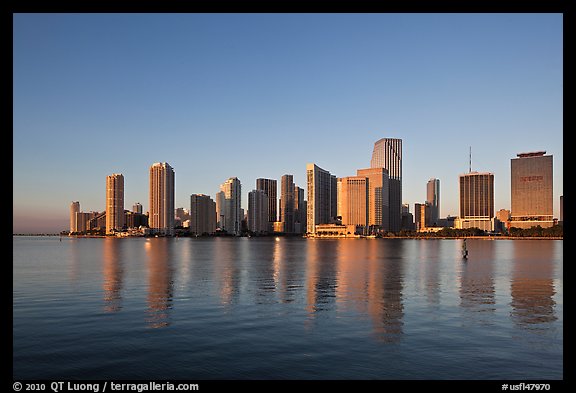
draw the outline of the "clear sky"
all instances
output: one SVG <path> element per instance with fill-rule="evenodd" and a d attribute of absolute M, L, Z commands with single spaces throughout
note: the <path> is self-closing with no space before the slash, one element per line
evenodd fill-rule
<path fill-rule="evenodd" d="M 433 177 L 440 179 L 441 216 L 458 215 L 458 176 L 468 171 L 469 146 L 472 150 L 472 170 L 495 173 L 495 209 L 510 209 L 510 160 L 521 152 L 543 150 L 554 157 L 554 215 L 559 218 L 559 198 L 563 193 L 563 14 L 543 13 L 495 14 L 370 14 L 348 13 L 320 14 L 70 14 L 14 14 L 13 47 L 13 231 L 19 233 L 52 232 L 69 229 L 69 204 L 79 200 L 82 212 L 105 210 L 105 177 L 115 172 L 125 175 L 125 209 L 139 201 L 148 210 L 148 169 L 154 162 L 167 162 L 175 169 L 176 207 L 190 208 L 190 194 L 203 193 L 214 197 L 221 183 L 230 177 L 238 177 L 242 184 L 242 206 L 247 208 L 247 196 L 259 177 L 279 179 L 285 174 L 293 174 L 295 183 L 306 189 L 305 163 L 312 162 L 340 177 L 355 175 L 357 169 L 369 167 L 374 141 L 384 137 L 403 139 L 403 201 L 411 206 L 426 199 L 426 182 Z"/>

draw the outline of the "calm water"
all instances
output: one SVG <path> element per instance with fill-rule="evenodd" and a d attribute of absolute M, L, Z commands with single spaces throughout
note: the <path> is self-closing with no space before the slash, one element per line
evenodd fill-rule
<path fill-rule="evenodd" d="M 563 379 L 563 240 L 468 240 L 469 260 L 463 261 L 460 255 L 461 240 L 375 239 L 322 239 L 226 238 L 204 239 L 130 238 L 126 239 L 33 237 L 13 237 L 13 375 L 15 379 L 348 379 Z"/>

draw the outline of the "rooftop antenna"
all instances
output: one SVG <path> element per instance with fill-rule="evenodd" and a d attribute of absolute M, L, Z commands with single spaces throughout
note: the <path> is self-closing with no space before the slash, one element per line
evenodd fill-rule
<path fill-rule="evenodd" d="M 469 173 L 473 172 L 471 170 L 471 145 L 469 148 Z"/>

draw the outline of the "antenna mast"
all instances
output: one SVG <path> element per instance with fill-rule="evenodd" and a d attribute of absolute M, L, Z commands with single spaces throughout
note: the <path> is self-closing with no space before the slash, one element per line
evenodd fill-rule
<path fill-rule="evenodd" d="M 469 173 L 471 173 L 471 145 L 469 148 Z"/>

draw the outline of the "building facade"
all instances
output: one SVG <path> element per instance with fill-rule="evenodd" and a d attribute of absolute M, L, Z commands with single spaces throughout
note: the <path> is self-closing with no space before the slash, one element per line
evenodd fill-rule
<path fill-rule="evenodd" d="M 429 220 L 426 224 L 426 226 L 431 227 L 439 226 L 440 212 L 440 180 L 435 178 L 431 178 L 427 183 L 427 196 L 426 201 L 429 206 L 430 212 L 429 216 Z"/>
<path fill-rule="evenodd" d="M 389 181 L 389 230 L 393 232 L 398 232 L 401 228 L 402 185 L 402 140 L 395 138 L 383 138 L 375 142 L 370 165 L 373 168 L 384 168 L 388 171 Z"/>
<path fill-rule="evenodd" d="M 76 214 L 80 212 L 80 202 L 78 201 L 73 201 L 70 205 L 70 233 L 78 232 L 78 228 Z"/>
<path fill-rule="evenodd" d="M 307 233 L 314 234 L 316 225 L 321 224 L 328 224 L 331 220 L 331 185 L 332 181 L 330 172 L 319 167 L 313 163 L 309 163 L 306 168 L 307 172 Z"/>
<path fill-rule="evenodd" d="M 369 214 L 369 179 L 362 176 L 352 176 L 339 179 L 339 191 L 338 200 L 340 207 L 340 212 L 342 223 L 344 226 L 352 225 L 357 229 L 353 232 L 359 232 L 356 234 L 368 234 Z"/>
<path fill-rule="evenodd" d="M 215 233 L 216 229 L 216 203 L 210 196 L 202 194 L 193 194 L 190 198 L 190 222 L 189 231 L 195 235 L 210 235 Z"/>
<path fill-rule="evenodd" d="M 467 228 L 478 228 L 484 230 L 494 230 L 494 175 L 491 173 L 470 172 L 459 176 L 459 191 L 460 213 L 459 219 L 455 221 L 455 226 L 460 229 Z"/>
<path fill-rule="evenodd" d="M 240 235 L 242 228 L 243 215 L 241 205 L 241 181 L 236 177 L 231 177 L 220 186 L 221 210 L 219 213 L 223 222 L 221 225 L 221 229 L 233 235 Z"/>
<path fill-rule="evenodd" d="M 545 155 L 546 151 L 537 151 L 539 152 L 521 153 L 517 154 L 517 158 L 511 159 L 511 227 L 524 228 L 529 228 L 533 226 L 549 227 L 553 226 L 553 155 Z"/>
<path fill-rule="evenodd" d="M 295 206 L 294 215 L 294 233 L 306 233 L 306 206 L 305 193 L 303 188 L 294 185 L 294 208 Z"/>
<path fill-rule="evenodd" d="M 368 193 L 369 215 L 369 222 L 370 232 L 373 233 L 390 230 L 390 226 L 389 185 L 388 169 L 383 168 L 367 168 L 357 170 L 357 176 L 367 177 L 368 181 Z"/>
<path fill-rule="evenodd" d="M 277 180 L 273 179 L 259 178 L 256 181 L 256 190 L 261 190 L 265 192 L 268 198 L 268 213 L 269 231 L 273 230 L 273 223 L 278 220 L 277 211 L 277 205 L 278 201 L 277 196 Z"/>
<path fill-rule="evenodd" d="M 122 174 L 113 174 L 106 177 L 106 233 L 111 234 L 122 230 L 125 224 L 124 219 L 124 178 Z"/>
<path fill-rule="evenodd" d="M 248 230 L 254 233 L 266 233 L 270 231 L 269 216 L 269 203 L 268 196 L 264 190 L 252 190 L 248 195 Z"/>
<path fill-rule="evenodd" d="M 281 215 L 280 220 L 283 224 L 284 232 L 287 233 L 294 233 L 294 220 L 295 202 L 294 189 L 295 185 L 293 181 L 293 175 L 286 174 L 281 177 L 281 202 L 280 207 Z"/>
<path fill-rule="evenodd" d="M 174 223 L 175 211 L 174 207 L 175 195 L 175 174 L 173 169 L 167 162 L 155 163 L 149 168 L 149 226 L 152 233 L 170 236 L 174 235 Z"/>

